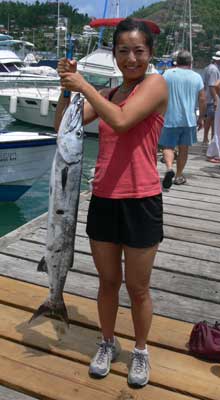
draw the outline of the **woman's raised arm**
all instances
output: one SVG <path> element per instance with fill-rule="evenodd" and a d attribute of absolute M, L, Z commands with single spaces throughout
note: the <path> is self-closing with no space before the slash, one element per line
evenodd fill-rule
<path fill-rule="evenodd" d="M 79 91 L 84 94 L 84 95 L 99 117 L 100 117 L 116 131 L 122 133 L 127 131 L 149 115 L 154 112 L 165 113 L 168 99 L 168 92 L 166 83 L 163 77 L 158 74 L 153 74 L 149 76 L 141 82 L 135 94 L 129 98 L 125 105 L 121 107 L 110 102 L 106 99 L 78 73 L 61 73 L 61 85 L 69 90 L 74 90 Z"/>

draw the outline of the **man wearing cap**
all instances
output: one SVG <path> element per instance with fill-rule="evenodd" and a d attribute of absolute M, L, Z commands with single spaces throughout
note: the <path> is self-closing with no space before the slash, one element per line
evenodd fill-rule
<path fill-rule="evenodd" d="M 204 126 L 204 132 L 203 143 L 207 145 L 209 141 L 208 138 L 209 129 L 211 128 L 211 138 L 213 138 L 214 132 L 214 121 L 215 113 L 217 106 L 217 101 L 218 101 L 216 92 L 215 87 L 216 81 L 220 79 L 220 51 L 217 51 L 212 57 L 212 62 L 205 68 L 204 75 L 204 84 L 206 96 L 207 107 L 206 111 L 206 115 Z"/>
<path fill-rule="evenodd" d="M 203 81 L 201 75 L 191 70 L 192 60 L 192 55 L 186 50 L 181 50 L 177 56 L 177 64 L 176 68 L 172 68 L 165 71 L 164 76 L 168 86 L 169 97 L 168 106 L 165 116 L 164 124 L 159 143 L 163 148 L 163 155 L 166 165 L 167 170 L 162 182 L 163 189 L 169 189 L 173 183 L 177 185 L 181 185 L 185 183 L 186 179 L 182 173 L 187 162 L 189 146 L 197 142 L 197 135 L 196 128 L 201 129 L 203 126 L 205 110 L 206 110 L 206 100 Z M 176 174 L 173 169 L 174 155 L 174 149 L 178 146 L 178 154 L 176 162 Z M 196 113 L 197 102 L 199 106 L 199 118 L 197 122 Z"/>

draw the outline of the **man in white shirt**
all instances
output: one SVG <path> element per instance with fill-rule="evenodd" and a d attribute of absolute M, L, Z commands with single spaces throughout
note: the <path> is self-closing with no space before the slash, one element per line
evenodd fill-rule
<path fill-rule="evenodd" d="M 215 113 L 217 106 L 217 95 L 215 90 L 215 86 L 216 82 L 220 79 L 220 51 L 217 51 L 212 58 L 212 62 L 205 68 L 204 73 L 204 85 L 205 89 L 207 106 L 206 111 L 204 127 L 204 132 L 203 143 L 208 145 L 209 141 L 208 136 L 210 127 L 211 129 L 211 138 L 213 138 L 214 132 L 214 121 Z"/>

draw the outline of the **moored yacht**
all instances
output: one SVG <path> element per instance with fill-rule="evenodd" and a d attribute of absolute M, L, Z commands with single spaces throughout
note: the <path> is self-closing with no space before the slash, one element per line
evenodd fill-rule
<path fill-rule="evenodd" d="M 52 134 L 46 134 L 34 132 L 19 132 L 0 132 L 0 202 L 9 201 L 15 201 L 24 194 L 27 190 L 31 188 L 32 184 L 43 175 L 51 168 L 53 158 L 56 148 L 56 135 Z"/>
<path fill-rule="evenodd" d="M 25 85 L 36 86 L 47 86 L 58 85 L 59 79 L 57 72 L 53 68 L 44 66 L 38 67 L 26 65 L 13 51 L 6 49 L 0 49 L 0 88 L 9 87 L 16 87 Z"/>

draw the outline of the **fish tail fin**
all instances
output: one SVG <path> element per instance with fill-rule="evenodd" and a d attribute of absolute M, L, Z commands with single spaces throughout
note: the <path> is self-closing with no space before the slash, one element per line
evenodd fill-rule
<path fill-rule="evenodd" d="M 67 327 L 69 327 L 69 321 L 66 307 L 64 301 L 58 304 L 54 304 L 47 300 L 45 302 L 41 304 L 39 308 L 34 312 L 29 322 L 30 323 L 39 317 L 42 316 L 54 317 L 59 319 L 64 322 Z"/>
<path fill-rule="evenodd" d="M 43 256 L 38 264 L 37 271 L 41 272 L 45 272 L 48 273 L 48 270 L 46 261 L 44 256 Z"/>

